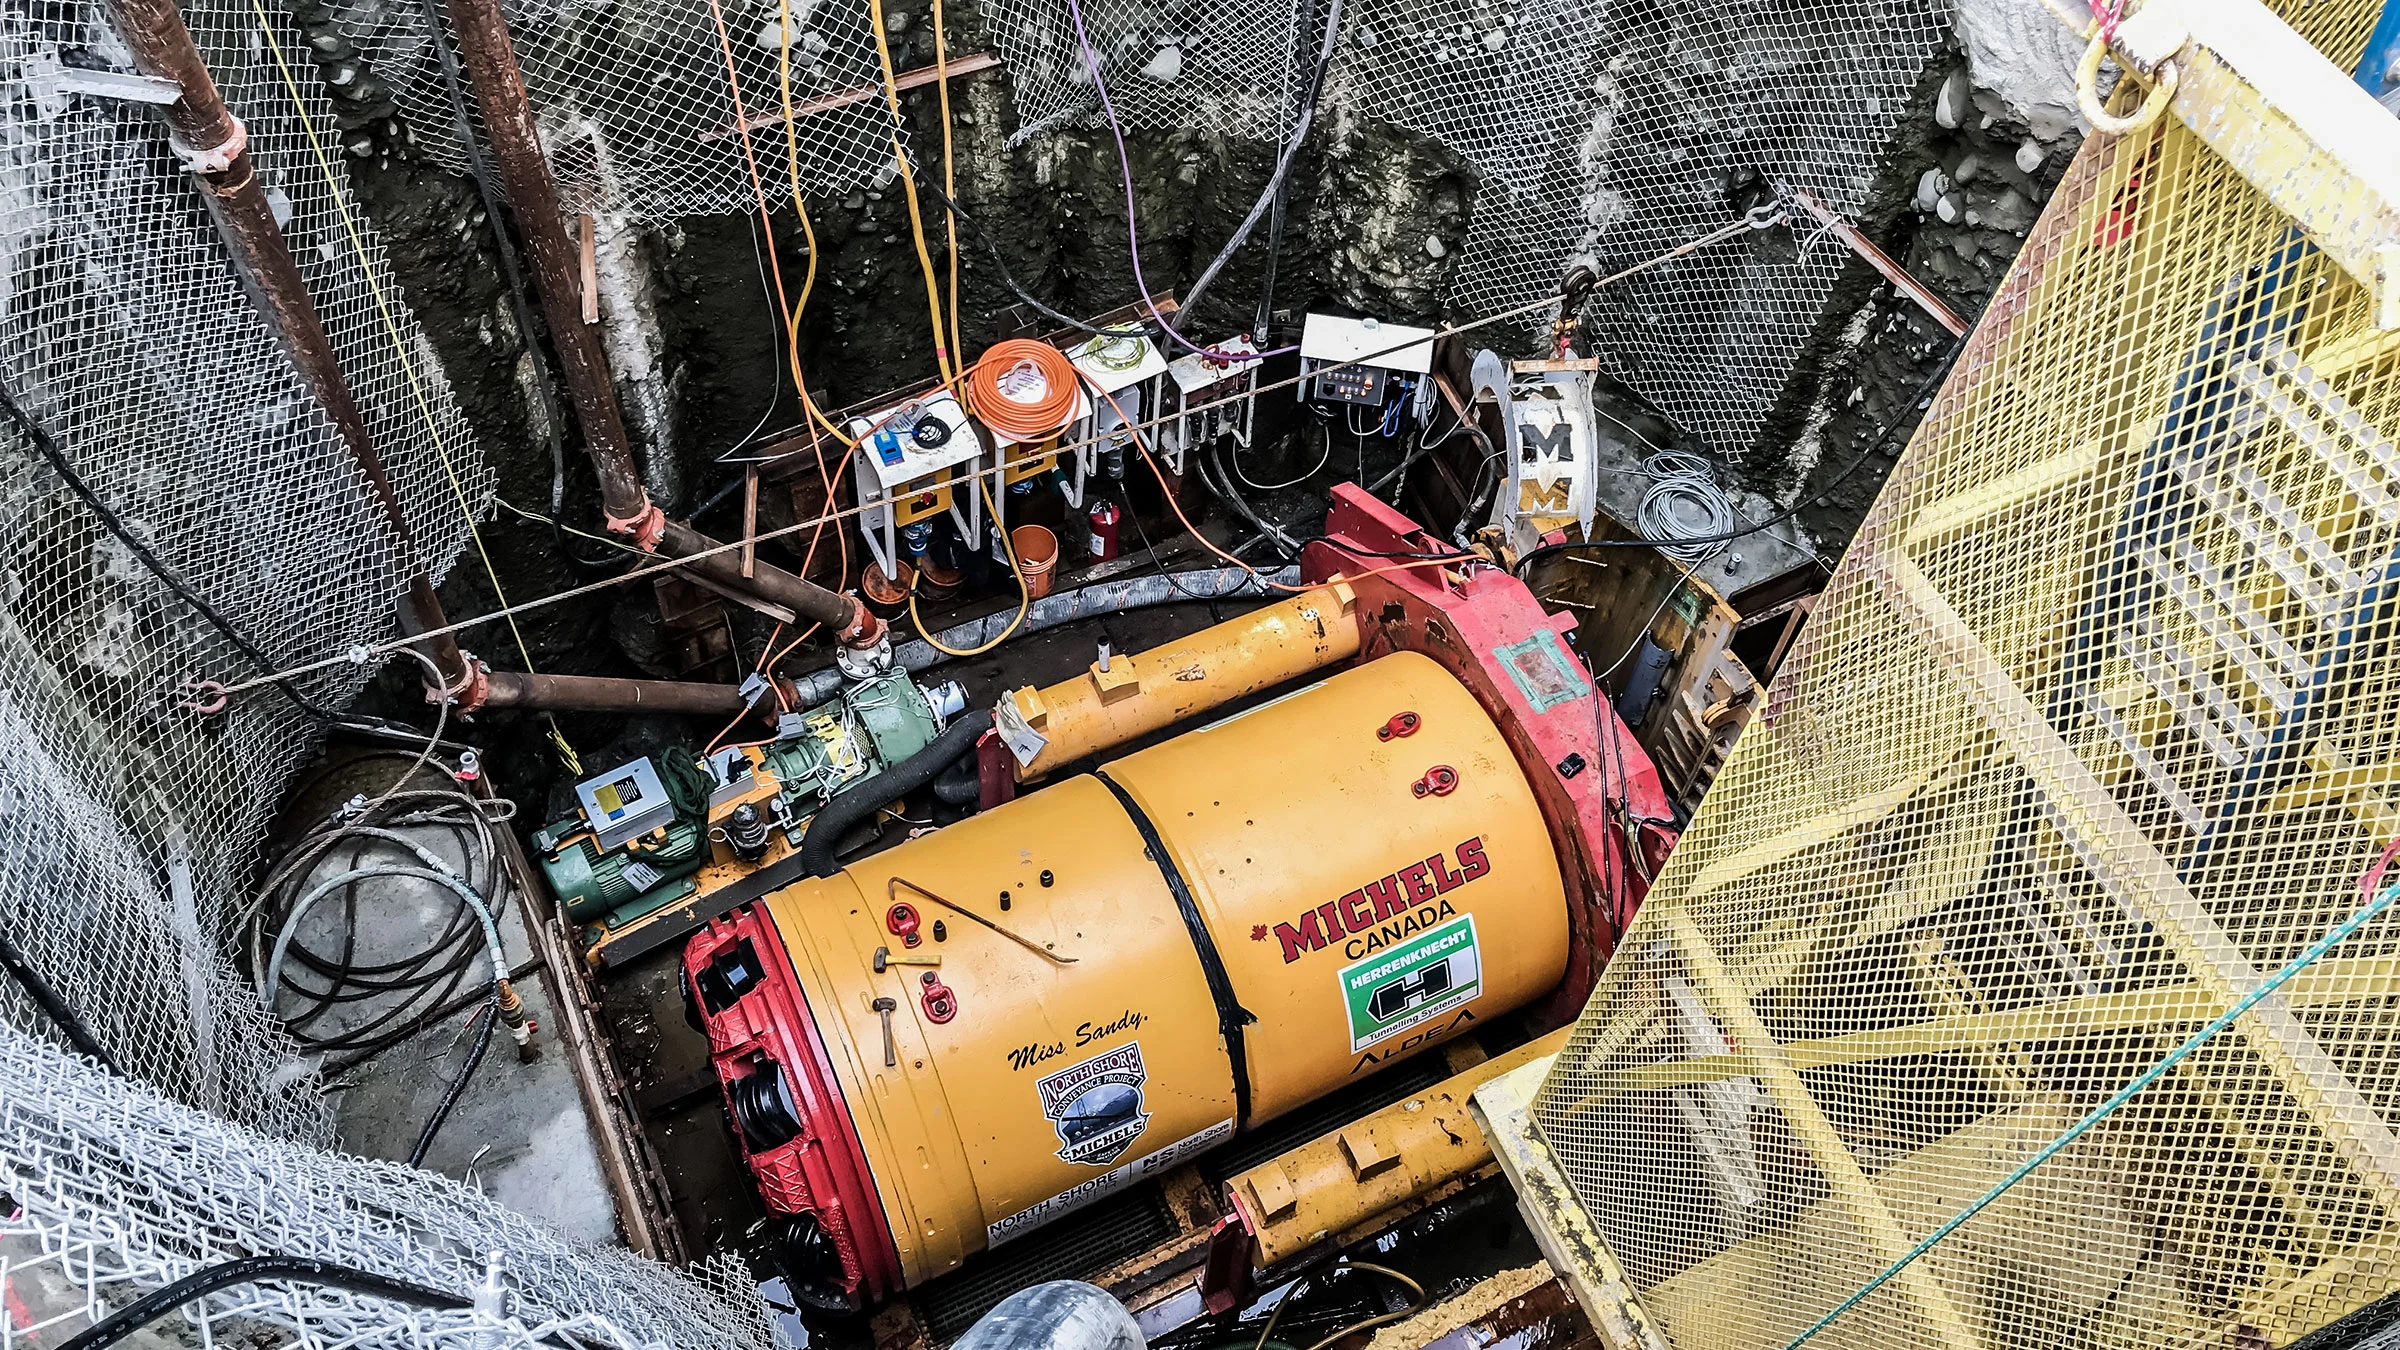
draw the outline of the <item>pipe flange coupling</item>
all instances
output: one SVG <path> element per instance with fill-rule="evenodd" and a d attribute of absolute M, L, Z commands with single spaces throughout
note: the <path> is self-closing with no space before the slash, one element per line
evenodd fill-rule
<path fill-rule="evenodd" d="M 862 647 L 852 645 L 849 638 L 845 637 L 836 652 L 836 665 L 848 679 L 861 681 L 876 678 L 893 669 L 893 655 L 889 629 L 876 619 L 872 645 Z"/>
<path fill-rule="evenodd" d="M 874 651 L 880 649 L 883 654 L 883 664 L 877 668 L 877 673 L 889 667 L 889 631 L 885 622 L 853 597 L 850 620 L 835 635 L 839 646 L 845 651 Z"/>
<path fill-rule="evenodd" d="M 228 109 L 224 116 L 230 132 L 227 138 L 216 146 L 204 149 L 195 149 L 171 134 L 169 138 L 169 148 L 184 169 L 199 176 L 224 173 L 247 150 L 247 133 L 245 124 Z"/>
<path fill-rule="evenodd" d="M 663 510 L 645 497 L 642 508 L 630 517 L 620 517 L 604 512 L 604 522 L 608 532 L 629 536 L 633 545 L 645 553 L 654 552 L 663 537 L 667 522 Z"/>
<path fill-rule="evenodd" d="M 471 714 L 480 709 L 489 699 L 491 687 L 491 672 L 487 663 L 462 649 L 461 654 L 463 669 L 456 685 L 445 687 L 428 682 L 424 685 L 425 699 L 429 705 L 452 704 L 454 713 L 461 715 Z"/>

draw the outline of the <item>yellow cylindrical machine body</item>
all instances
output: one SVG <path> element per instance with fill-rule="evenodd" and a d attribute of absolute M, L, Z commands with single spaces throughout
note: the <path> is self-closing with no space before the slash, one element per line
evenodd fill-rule
<path fill-rule="evenodd" d="M 1105 671 L 1097 661 L 1082 675 L 1042 689 L 1023 688 L 1006 695 L 1000 705 L 1001 729 L 1019 759 L 1018 779 L 1027 781 L 1256 692 L 1357 657 L 1362 640 L 1351 587 L 1339 580 L 1264 606 L 1150 651 L 1112 656 Z"/>
<path fill-rule="evenodd" d="M 1497 729 L 1468 692 L 1431 660 L 1403 652 L 866 859 L 835 877 L 792 885 L 766 900 L 856 1126 L 906 1282 L 914 1285 L 1024 1231 L 1546 992 L 1564 975 L 1569 935 L 1561 873 L 1533 795 Z M 920 944 L 907 948 L 892 907 L 913 909 Z"/>

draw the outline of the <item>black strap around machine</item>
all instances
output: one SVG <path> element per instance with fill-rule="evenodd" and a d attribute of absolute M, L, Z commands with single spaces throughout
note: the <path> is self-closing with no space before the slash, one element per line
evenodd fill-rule
<path fill-rule="evenodd" d="M 1096 776 L 1120 803 L 1145 843 L 1145 852 L 1157 865 L 1183 919 L 1217 1011 L 1228 1058 L 1235 1099 L 1237 1129 L 1246 1126 L 1251 1106 L 1251 1087 L 1247 1067 L 1244 1027 L 1258 1019 L 1239 1004 L 1227 969 L 1193 895 L 1154 825 L 1124 788 L 1102 771 Z"/>

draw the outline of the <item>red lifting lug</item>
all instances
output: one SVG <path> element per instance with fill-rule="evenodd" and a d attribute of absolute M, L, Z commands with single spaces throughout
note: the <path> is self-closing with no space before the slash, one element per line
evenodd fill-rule
<path fill-rule="evenodd" d="M 1422 777 L 1413 784 L 1412 791 L 1416 797 L 1439 796 L 1449 795 L 1457 786 L 1458 776 L 1454 769 L 1446 765 L 1437 765 L 1428 770 Z"/>
<path fill-rule="evenodd" d="M 902 940 L 904 947 L 911 948 L 919 946 L 924 941 L 919 931 L 921 919 L 913 906 L 905 902 L 895 903 L 888 909 L 885 920 L 887 929 Z"/>
<path fill-rule="evenodd" d="M 1378 739 L 1384 741 L 1410 736 L 1421 727 L 1421 717 L 1413 711 L 1403 711 L 1392 716 L 1377 732 Z"/>
<path fill-rule="evenodd" d="M 927 1018 L 938 1025 L 954 1020 L 958 1010 L 957 998 L 954 991 L 940 980 L 936 972 L 927 969 L 922 976 L 923 989 L 920 1000 Z"/>

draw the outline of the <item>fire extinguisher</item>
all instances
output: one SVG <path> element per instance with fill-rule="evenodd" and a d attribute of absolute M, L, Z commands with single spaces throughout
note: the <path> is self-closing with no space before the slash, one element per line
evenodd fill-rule
<path fill-rule="evenodd" d="M 1089 510 L 1089 557 L 1091 562 L 1102 562 L 1116 558 L 1120 549 L 1119 528 L 1122 517 L 1121 509 L 1111 500 L 1104 498 L 1094 502 Z"/>

